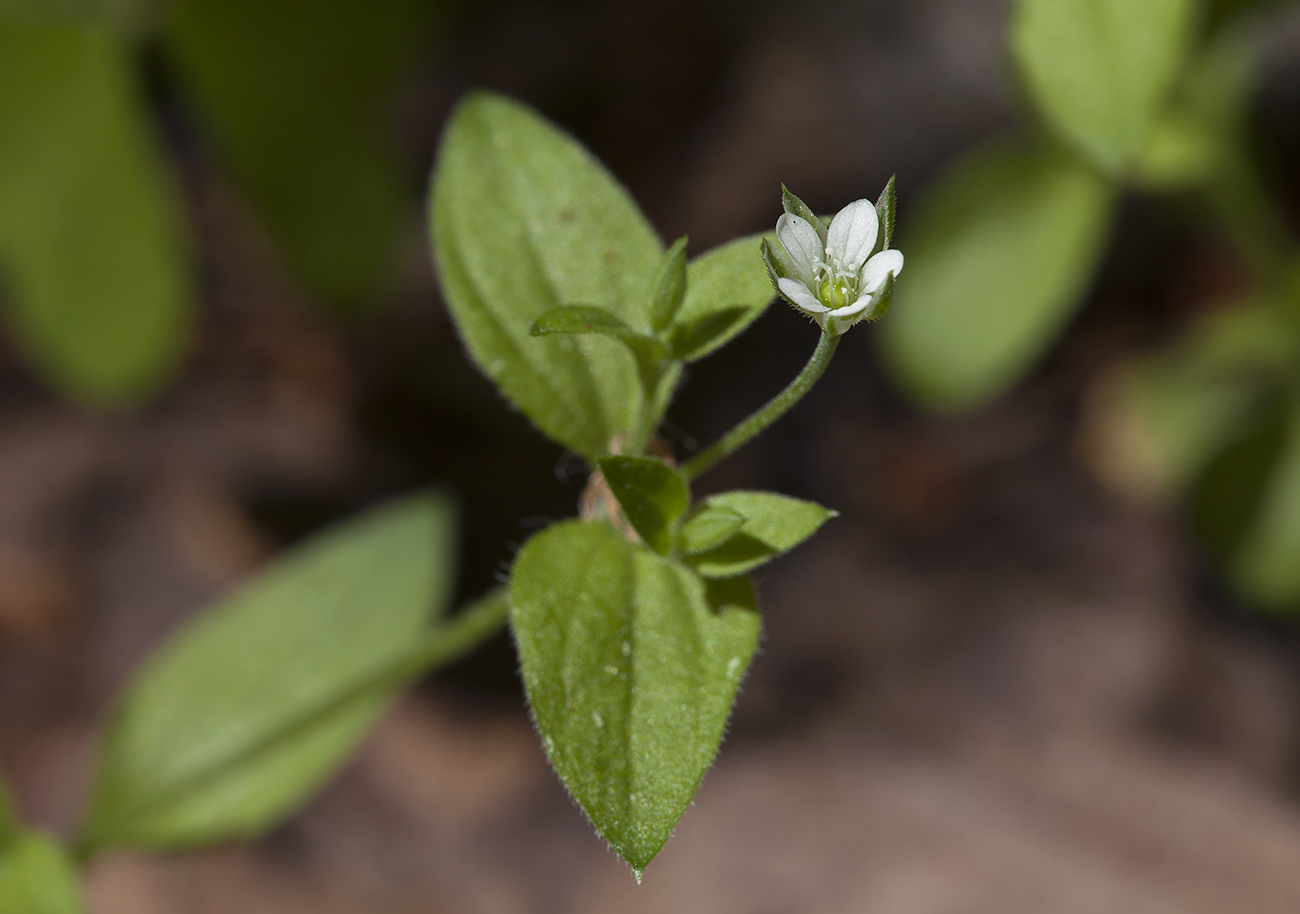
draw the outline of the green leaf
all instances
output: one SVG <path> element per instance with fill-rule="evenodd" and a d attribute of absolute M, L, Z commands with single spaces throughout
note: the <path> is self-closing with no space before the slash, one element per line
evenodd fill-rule
<path fill-rule="evenodd" d="M 686 295 L 674 321 L 671 349 L 675 358 L 696 361 L 714 352 L 745 329 L 765 311 L 775 296 L 759 249 L 762 234 L 740 238 L 711 250 L 689 263 Z"/>
<path fill-rule="evenodd" d="M 144 34 L 154 17 L 158 4 L 157 0 L 0 0 L 0 19 L 9 19 L 19 22 L 70 25 L 99 25 L 107 27 L 125 37 L 135 38 Z"/>
<path fill-rule="evenodd" d="M 672 539 L 669 527 L 690 505 L 690 492 L 680 473 L 657 459 L 615 455 L 599 458 L 598 466 L 632 526 L 646 543 L 661 555 L 666 555 L 672 548 Z"/>
<path fill-rule="evenodd" d="M 512 623 L 531 709 L 552 765 L 601 835 L 639 875 L 663 845 L 686 808 L 717 751 L 734 697 L 758 641 L 759 620 L 748 583 L 709 589 L 691 570 L 625 540 L 607 524 L 565 521 L 529 540 L 514 566 L 511 588 Z"/>
<path fill-rule="evenodd" d="M 1110 475 L 1139 493 L 1183 494 L 1199 479 L 1209 463 L 1247 431 L 1264 399 L 1285 384 L 1300 348 L 1295 329 L 1274 302 L 1260 301 L 1209 312 L 1173 343 L 1112 375 L 1106 388 L 1111 415 L 1104 417 Z"/>
<path fill-rule="evenodd" d="M 578 334 L 595 333 L 619 339 L 627 345 L 643 370 L 652 369 L 666 354 L 664 346 L 657 338 L 634 331 L 618 317 L 605 309 L 587 306 L 564 306 L 545 312 L 530 325 L 530 335 L 543 336 L 551 334 Z"/>
<path fill-rule="evenodd" d="M 663 330 L 669 326 L 683 301 L 687 283 L 686 236 L 681 236 L 664 254 L 659 271 L 651 285 L 647 306 L 652 325 L 657 330 Z"/>
<path fill-rule="evenodd" d="M 642 389 L 634 359 L 618 341 L 597 337 L 579 341 L 564 335 L 540 339 L 529 336 L 530 325 L 542 314 L 565 303 L 584 302 L 610 311 L 637 333 L 651 333 L 650 316 L 645 312 L 646 291 L 659 266 L 662 251 L 658 240 L 626 192 L 582 146 L 526 107 L 496 95 L 476 92 L 459 105 L 446 128 L 433 177 L 431 211 L 433 243 L 443 293 L 467 349 L 479 366 L 544 434 L 590 459 L 607 452 L 611 439 L 630 428 L 640 408 Z"/>
<path fill-rule="evenodd" d="M 123 696 L 110 721 L 82 845 L 92 851 L 112 846 L 163 848 L 202 844 L 259 834 L 285 816 L 339 767 L 383 710 L 393 688 L 355 695 L 355 685 L 391 662 L 397 664 L 445 605 L 450 583 L 454 533 L 453 511 L 444 498 L 424 493 L 335 527 L 302 545 L 186 627 L 149 661 Z"/>
<path fill-rule="evenodd" d="M 109 33 L 88 27 L 0 25 L 0 253 L 0 274 L 9 327 L 27 358 L 47 381 L 69 396 L 99 404 L 131 403 L 156 390 L 175 366 L 188 321 L 189 295 L 178 223 L 141 103 L 128 48 Z"/>
<path fill-rule="evenodd" d="M 1182 64 L 1192 33 L 1194 6 L 1192 0 L 1016 0 L 1009 41 L 1027 89 L 1051 127 L 1067 142 L 1109 173 L 1122 172 L 1143 145 L 1151 122 L 1167 97 Z"/>
<path fill-rule="evenodd" d="M 1114 193 L 1108 184 L 1075 159 L 1043 151 L 997 145 L 965 159 L 931 188 L 900 247 L 907 255 L 907 272 L 895 295 L 898 306 L 879 334 L 889 370 L 908 392 L 933 408 L 960 409 L 984 403 L 1012 385 L 1034 365 L 1073 313 L 1096 268 L 1113 211 Z"/>
<path fill-rule="evenodd" d="M 0 847 L 0 911 L 15 914 L 79 914 L 83 909 L 76 874 L 69 860 L 54 841 L 36 834 L 26 834 Z"/>
<path fill-rule="evenodd" d="M 680 546 L 684 553 L 695 554 L 712 549 L 725 543 L 743 527 L 746 519 L 741 513 L 720 505 L 714 506 L 705 504 L 681 526 L 678 534 Z"/>
<path fill-rule="evenodd" d="M 16 836 L 20 830 L 20 824 L 7 791 L 2 783 L 0 783 L 0 847 Z"/>
<path fill-rule="evenodd" d="M 398 89 L 414 72 L 433 37 L 438 5 L 424 0 L 387 0 L 381 4 L 350 0 L 176 0 L 168 5 L 162 49 L 184 83 L 190 101 L 220 160 L 243 187 L 295 273 L 318 295 L 347 306 L 372 298 L 384 273 L 393 266 L 418 205 L 419 185 L 400 159 L 395 126 L 389 123 Z"/>
<path fill-rule="evenodd" d="M 744 517 L 743 527 L 718 546 L 688 557 L 688 561 L 702 576 L 714 578 L 726 578 L 744 573 L 799 545 L 838 513 L 814 503 L 772 493 L 749 491 L 735 491 L 709 497 L 704 503 L 708 509 L 727 509 Z"/>
<path fill-rule="evenodd" d="M 1292 613 L 1300 608 L 1300 532 L 1300 405 L 1292 402 L 1275 423 L 1265 424 L 1255 436 L 1242 443 L 1256 446 L 1250 451 L 1227 452 L 1227 456 L 1239 458 L 1231 469 L 1236 472 L 1226 491 L 1241 496 L 1236 503 L 1247 505 L 1241 536 L 1226 569 L 1237 590 L 1248 600 L 1264 609 Z M 1226 461 L 1222 457 L 1217 467 L 1222 485 Z"/>

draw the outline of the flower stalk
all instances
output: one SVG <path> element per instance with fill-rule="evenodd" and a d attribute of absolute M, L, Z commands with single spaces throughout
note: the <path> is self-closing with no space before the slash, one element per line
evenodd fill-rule
<path fill-rule="evenodd" d="M 694 479 L 747 443 L 779 419 L 807 394 L 825 372 L 838 345 L 841 335 L 830 328 L 825 328 L 815 350 L 801 372 L 783 391 L 725 435 L 717 442 L 682 465 L 680 470 L 688 480 Z"/>

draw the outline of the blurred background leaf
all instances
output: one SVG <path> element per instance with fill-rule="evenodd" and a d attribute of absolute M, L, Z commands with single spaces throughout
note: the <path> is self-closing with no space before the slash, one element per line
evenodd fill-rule
<path fill-rule="evenodd" d="M 1009 39 L 1013 55 L 1032 97 L 1049 124 L 1063 139 L 1108 173 L 1120 173 L 1143 144 L 1149 126 L 1172 86 L 1192 34 L 1194 7 L 1192 0 L 1016 0 Z"/>
<path fill-rule="evenodd" d="M 79 893 L 77 876 L 69 860 L 54 841 L 38 834 L 22 834 L 0 845 L 0 911 L 15 914 L 79 914 L 83 908 Z"/>
<path fill-rule="evenodd" d="M 899 248 L 907 253 L 906 280 L 899 283 L 889 320 L 882 323 L 880 340 L 888 369 L 908 392 L 930 407 L 944 410 L 974 407 L 1003 392 L 1032 367 L 1071 316 L 1094 274 L 1111 222 L 1114 193 L 1105 180 L 1077 160 L 1049 148 L 998 144 L 965 155 L 931 186 L 911 221 L 901 223 Z"/>
<path fill-rule="evenodd" d="M 394 265 L 399 238 L 418 221 L 419 177 L 398 157 L 397 90 L 430 50 L 441 6 L 440 0 L 276 0 L 175 0 L 167 11 L 162 38 L 165 55 L 177 71 L 202 131 L 208 135 L 219 159 L 243 187 L 300 280 L 327 301 L 351 306 L 372 299 L 386 270 Z"/>
<path fill-rule="evenodd" d="M 21 25 L 0 21 L 0 252 L 0 278 L 9 326 L 29 361 L 45 379 L 70 397 L 94 403 L 117 404 L 135 402 L 162 384 L 177 361 L 188 321 L 189 291 L 171 192 L 142 107 L 128 49 L 110 33 L 93 27 Z"/>
<path fill-rule="evenodd" d="M 206 844 L 260 833 L 293 809 L 350 755 L 398 687 L 355 695 L 353 687 L 391 662 L 398 662 L 444 610 L 454 575 L 455 512 L 443 497 L 427 494 L 411 497 L 332 528 L 299 547 L 182 631 L 147 664 L 120 700 L 106 735 L 94 796 L 81 841 L 89 852 L 121 846 L 159 848 Z"/>

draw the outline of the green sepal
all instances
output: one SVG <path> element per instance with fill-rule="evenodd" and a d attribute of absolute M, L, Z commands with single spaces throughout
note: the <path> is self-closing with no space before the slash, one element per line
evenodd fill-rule
<path fill-rule="evenodd" d="M 743 526 L 719 546 L 686 558 L 687 562 L 704 577 L 725 578 L 744 573 L 799 545 L 838 513 L 815 503 L 772 493 L 748 491 L 735 491 L 707 498 L 705 505 L 709 508 L 726 508 L 745 517 Z"/>
<path fill-rule="evenodd" d="M 650 287 L 647 308 L 653 327 L 659 332 L 670 326 L 684 299 L 687 286 L 687 261 L 686 256 L 687 236 L 681 236 L 664 254 L 657 273 Z"/>
<path fill-rule="evenodd" d="M 570 520 L 556 524 L 531 539 L 517 557 L 510 586 L 511 619 L 529 705 L 551 765 L 601 835 L 633 869 L 638 879 L 672 832 L 716 754 L 736 691 L 757 645 L 760 623 L 749 581 L 706 582 L 684 565 L 658 556 L 623 537 L 608 523 Z"/>
<path fill-rule="evenodd" d="M 613 455 L 599 458 L 597 462 L 600 470 L 628 520 L 646 544 L 661 555 L 666 555 L 672 548 L 671 524 L 690 506 L 690 494 L 686 483 L 678 471 L 653 458 Z"/>
<path fill-rule="evenodd" d="M 698 554 L 722 545 L 740 530 L 744 525 L 746 518 L 738 512 L 721 505 L 712 506 L 706 504 L 692 515 L 681 527 L 678 532 L 678 541 L 681 551 L 688 554 Z"/>
<path fill-rule="evenodd" d="M 811 224 L 818 234 L 824 248 L 826 243 L 828 229 L 826 224 L 799 198 L 791 192 L 786 186 L 782 183 L 782 204 L 785 212 L 803 219 Z"/>
<path fill-rule="evenodd" d="M 890 248 L 894 232 L 896 216 L 896 194 L 895 190 L 896 176 L 891 176 L 879 197 L 875 207 L 879 224 L 879 229 L 876 244 L 872 251 L 872 255 Z"/>

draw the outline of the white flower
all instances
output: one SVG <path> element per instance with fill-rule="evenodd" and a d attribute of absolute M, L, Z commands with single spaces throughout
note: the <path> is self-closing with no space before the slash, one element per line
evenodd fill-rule
<path fill-rule="evenodd" d="M 886 249 L 872 255 L 880 229 L 876 208 L 865 198 L 846 205 L 825 228 L 789 211 L 782 215 L 776 224 L 776 234 L 783 252 L 765 244 L 764 250 L 775 285 L 784 298 L 813 317 L 825 330 L 830 321 L 836 333 L 840 333 L 859 320 L 878 316 L 884 309 L 882 300 L 887 280 L 899 274 L 903 266 L 903 255 L 898 250 Z M 812 220 L 817 218 L 799 204 Z"/>

